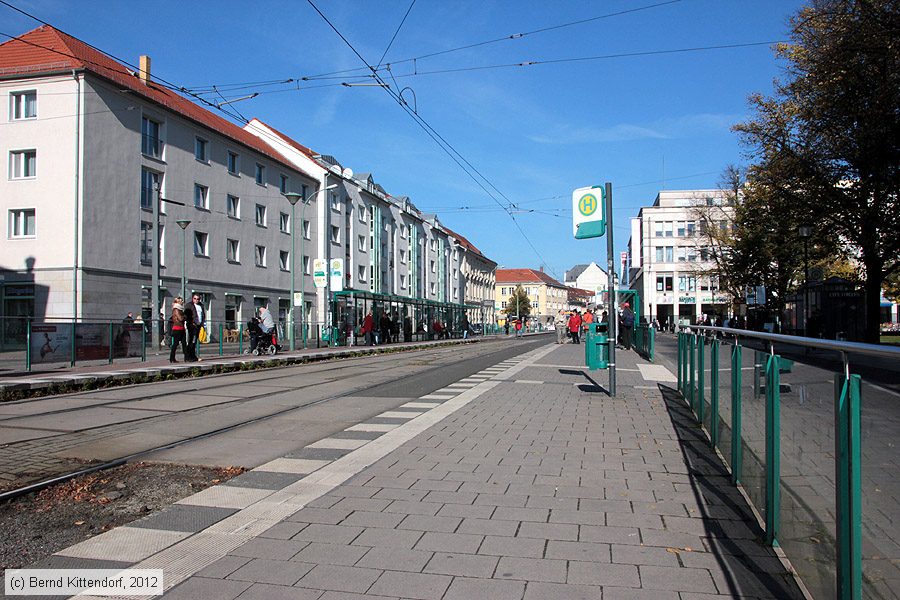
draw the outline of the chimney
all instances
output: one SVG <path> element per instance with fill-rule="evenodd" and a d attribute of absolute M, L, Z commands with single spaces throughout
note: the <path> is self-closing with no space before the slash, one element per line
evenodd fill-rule
<path fill-rule="evenodd" d="M 147 55 L 141 55 L 139 62 L 139 69 L 140 67 L 139 75 L 140 79 L 145 85 L 149 85 L 151 76 L 151 58 Z"/>
<path fill-rule="evenodd" d="M 543 273 L 544 273 L 544 267 L 542 266 L 540 266 L 540 272 Z"/>

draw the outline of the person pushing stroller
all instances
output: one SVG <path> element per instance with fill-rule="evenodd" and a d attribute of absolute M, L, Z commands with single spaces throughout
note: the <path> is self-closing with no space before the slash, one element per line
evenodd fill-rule
<path fill-rule="evenodd" d="M 252 318 L 247 324 L 250 340 L 249 351 L 256 355 L 267 353 L 274 354 L 281 348 L 278 343 L 274 320 L 269 310 L 262 305 L 259 309 L 259 315 Z"/>

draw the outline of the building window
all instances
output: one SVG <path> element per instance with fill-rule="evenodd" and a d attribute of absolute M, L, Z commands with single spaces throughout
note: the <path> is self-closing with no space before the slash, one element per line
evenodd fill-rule
<path fill-rule="evenodd" d="M 401 265 L 406 263 L 406 251 L 401 249 L 399 252 L 399 257 Z"/>
<path fill-rule="evenodd" d="M 340 228 L 337 226 L 331 226 L 331 242 L 336 244 L 340 244 Z"/>
<path fill-rule="evenodd" d="M 286 194 L 288 191 L 288 183 L 289 181 L 286 175 L 281 174 L 279 178 L 279 189 L 282 194 Z M 302 197 L 305 198 L 305 193 Z"/>
<path fill-rule="evenodd" d="M 266 267 L 266 246 L 255 245 L 255 262 L 256 266 L 261 267 Z"/>
<path fill-rule="evenodd" d="M 195 156 L 196 160 L 206 163 L 210 162 L 209 161 L 209 156 L 208 152 L 209 146 L 209 142 L 206 140 L 199 137 L 195 137 Z"/>
<path fill-rule="evenodd" d="M 678 262 L 686 262 L 687 258 L 687 254 L 686 249 L 685 247 L 679 247 L 678 250 L 677 254 L 677 258 Z"/>
<path fill-rule="evenodd" d="M 280 232 L 285 233 L 290 233 L 290 218 L 288 214 L 280 211 L 279 216 L 279 228 Z"/>
<path fill-rule="evenodd" d="M 16 120 L 33 119 L 37 117 L 36 110 L 36 105 L 37 93 L 35 89 L 30 91 L 16 92 L 10 94 L 10 120 Z"/>
<path fill-rule="evenodd" d="M 363 204 L 358 207 L 358 214 L 359 220 L 361 223 L 365 223 L 368 212 Z"/>
<path fill-rule="evenodd" d="M 334 210 L 339 212 L 341 209 L 341 204 L 339 194 L 335 192 L 331 192 L 331 208 Z"/>
<path fill-rule="evenodd" d="M 208 234 L 206 233 L 198 231 L 194 233 L 194 255 L 200 257 L 208 257 Z"/>
<path fill-rule="evenodd" d="M 432 252 L 436 252 L 437 250 L 437 241 L 433 239 L 430 242 L 430 247 Z"/>
<path fill-rule="evenodd" d="M 302 267 L 304 275 L 309 275 L 311 272 L 311 256 L 302 256 Z"/>
<path fill-rule="evenodd" d="M 262 164 L 257 163 L 255 167 L 255 180 L 258 185 L 266 185 L 265 176 L 265 166 L 261 165 Z"/>
<path fill-rule="evenodd" d="M 400 274 L 400 288 L 404 290 L 407 286 L 406 285 L 406 275 L 404 274 Z"/>
<path fill-rule="evenodd" d="M 436 284 L 432 282 L 431 284 L 430 282 L 430 293 L 432 296 L 436 294 Z"/>
<path fill-rule="evenodd" d="M 302 235 L 304 239 L 309 240 L 311 236 L 311 224 L 309 220 L 303 220 L 302 223 Z"/>
<path fill-rule="evenodd" d="M 230 263 L 240 263 L 240 244 L 239 240 L 227 239 L 227 261 Z"/>
<path fill-rule="evenodd" d="M 238 175 L 239 171 L 239 154 L 229 151 L 227 154 L 227 169 L 229 173 L 234 175 Z"/>
<path fill-rule="evenodd" d="M 365 265 L 361 265 L 359 266 L 358 267 L 358 281 L 362 282 L 366 281 L 366 267 Z"/>
<path fill-rule="evenodd" d="M 434 261 L 430 261 L 430 270 L 432 273 L 436 273 L 436 262 Z"/>
<path fill-rule="evenodd" d="M 142 117 L 142 154 L 158 159 L 162 157 L 163 145 L 160 135 L 161 124 L 147 117 Z"/>
<path fill-rule="evenodd" d="M 209 210 L 208 197 L 208 187 L 199 184 L 195 184 L 194 193 L 194 199 L 195 207 L 200 209 Z"/>
<path fill-rule="evenodd" d="M 664 223 L 664 233 L 665 237 L 673 237 L 673 222 L 671 221 L 667 221 L 665 222 Z"/>
<path fill-rule="evenodd" d="M 21 150 L 10 152 L 10 165 L 9 167 L 10 179 L 19 179 L 32 178 L 36 177 L 36 150 Z"/>
<path fill-rule="evenodd" d="M 282 271 L 290 271 L 290 252 L 281 250 L 279 253 L 279 264 Z"/>
<path fill-rule="evenodd" d="M 157 191 L 160 186 L 160 174 L 146 169 L 142 169 L 141 180 L 141 199 L 140 197 L 141 208 L 152 210 L 154 201 L 157 197 Z"/>
<path fill-rule="evenodd" d="M 142 221 L 140 225 L 141 229 L 140 248 L 140 260 L 143 265 L 148 265 L 152 264 L 152 253 L 153 249 L 152 236 L 152 225 L 150 222 Z"/>
<path fill-rule="evenodd" d="M 266 227 L 266 207 L 260 204 L 256 204 L 255 215 L 256 225 L 263 227 Z"/>
<path fill-rule="evenodd" d="M 226 199 L 227 209 L 227 216 L 236 219 L 240 219 L 240 198 L 236 196 L 228 194 Z"/>
<path fill-rule="evenodd" d="M 661 222 L 655 222 L 654 225 L 654 236 L 657 237 L 662 237 L 663 235 L 663 223 Z"/>
<path fill-rule="evenodd" d="M 366 236 L 362 235 L 358 235 L 358 249 L 361 253 L 366 251 Z"/>
<path fill-rule="evenodd" d="M 661 276 L 657 276 L 656 281 L 656 290 L 660 292 L 664 292 L 673 291 L 673 277 L 670 275 L 663 275 Z"/>
<path fill-rule="evenodd" d="M 36 236 L 35 221 L 35 209 L 14 209 L 9 210 L 8 235 L 9 239 L 22 238 L 32 238 Z"/>
<path fill-rule="evenodd" d="M 691 221 L 690 221 L 686 223 L 686 233 L 688 237 L 693 237 L 696 233 L 696 226 L 695 222 Z"/>

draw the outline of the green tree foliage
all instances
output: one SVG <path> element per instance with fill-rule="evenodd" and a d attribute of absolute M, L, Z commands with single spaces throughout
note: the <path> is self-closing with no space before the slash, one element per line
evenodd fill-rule
<path fill-rule="evenodd" d="M 760 210 L 778 209 L 779 224 L 785 214 L 792 215 L 791 224 L 805 222 L 813 225 L 816 238 L 829 238 L 832 246 L 851 247 L 866 286 L 866 341 L 878 343 L 879 298 L 884 280 L 900 269 L 900 45 L 897 34 L 900 29 L 900 9 L 896 0 L 815 0 L 791 19 L 791 43 L 778 45 L 777 54 L 787 61 L 785 80 L 776 82 L 775 97 L 752 96 L 750 100 L 756 116 L 735 128 L 751 151 L 750 181 L 762 188 Z"/>
<path fill-rule="evenodd" d="M 509 315 L 514 316 L 518 315 L 523 316 L 529 316 L 531 312 L 531 303 L 529 298 L 522 286 L 518 285 L 509 299 L 503 312 Z"/>

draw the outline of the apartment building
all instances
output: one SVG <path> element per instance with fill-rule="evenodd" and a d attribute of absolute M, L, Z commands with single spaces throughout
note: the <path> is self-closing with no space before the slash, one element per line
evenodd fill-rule
<path fill-rule="evenodd" d="M 570 287 L 578 288 L 595 292 L 605 292 L 608 288 L 608 272 L 594 262 L 587 264 L 579 264 L 574 266 L 565 273 L 565 284 Z"/>
<path fill-rule="evenodd" d="M 637 291 L 641 302 L 641 315 L 652 319 L 658 319 L 661 325 L 683 322 L 695 323 L 700 315 L 728 315 L 731 305 L 731 297 L 719 289 L 716 277 L 711 274 L 713 264 L 710 258 L 714 236 L 709 235 L 709 228 L 728 228 L 733 214 L 732 198 L 725 192 L 718 189 L 660 191 L 651 206 L 641 208 L 639 215 L 631 220 L 631 235 L 627 247 L 625 275 L 628 280 L 627 286 Z"/>
<path fill-rule="evenodd" d="M 211 320 L 233 326 L 248 319 L 257 305 L 268 305 L 284 321 L 291 305 L 291 267 L 306 322 L 326 322 L 331 282 L 317 288 L 312 268 L 316 258 L 343 259 L 341 287 L 459 303 L 465 299 L 465 245 L 451 236 L 434 215 L 422 215 L 407 198 L 391 196 L 368 175 L 354 175 L 332 157 L 316 153 L 256 120 L 244 129 L 152 80 L 150 59 L 142 56 L 138 73 L 52 27 L 46 25 L 0 45 L 0 96 L 9 108 L 0 143 L 8 175 L 0 178 L 0 208 L 8 228 L 0 240 L 0 317 L 120 319 L 130 312 L 152 318 L 152 289 L 158 288 L 158 305 L 165 313 L 186 279 L 186 292 L 201 292 Z M 1 319 L 0 340 L 21 338 L 24 330 L 16 319 Z M 285 196 L 289 192 L 308 199 L 292 208 Z"/>
<path fill-rule="evenodd" d="M 559 310 L 569 310 L 568 294 L 569 288 L 544 272 L 542 268 L 538 270 L 530 269 L 500 269 L 496 270 L 495 299 L 498 312 L 502 311 L 513 294 L 517 286 L 522 286 L 531 304 L 531 318 L 543 323 L 551 322 Z"/>

